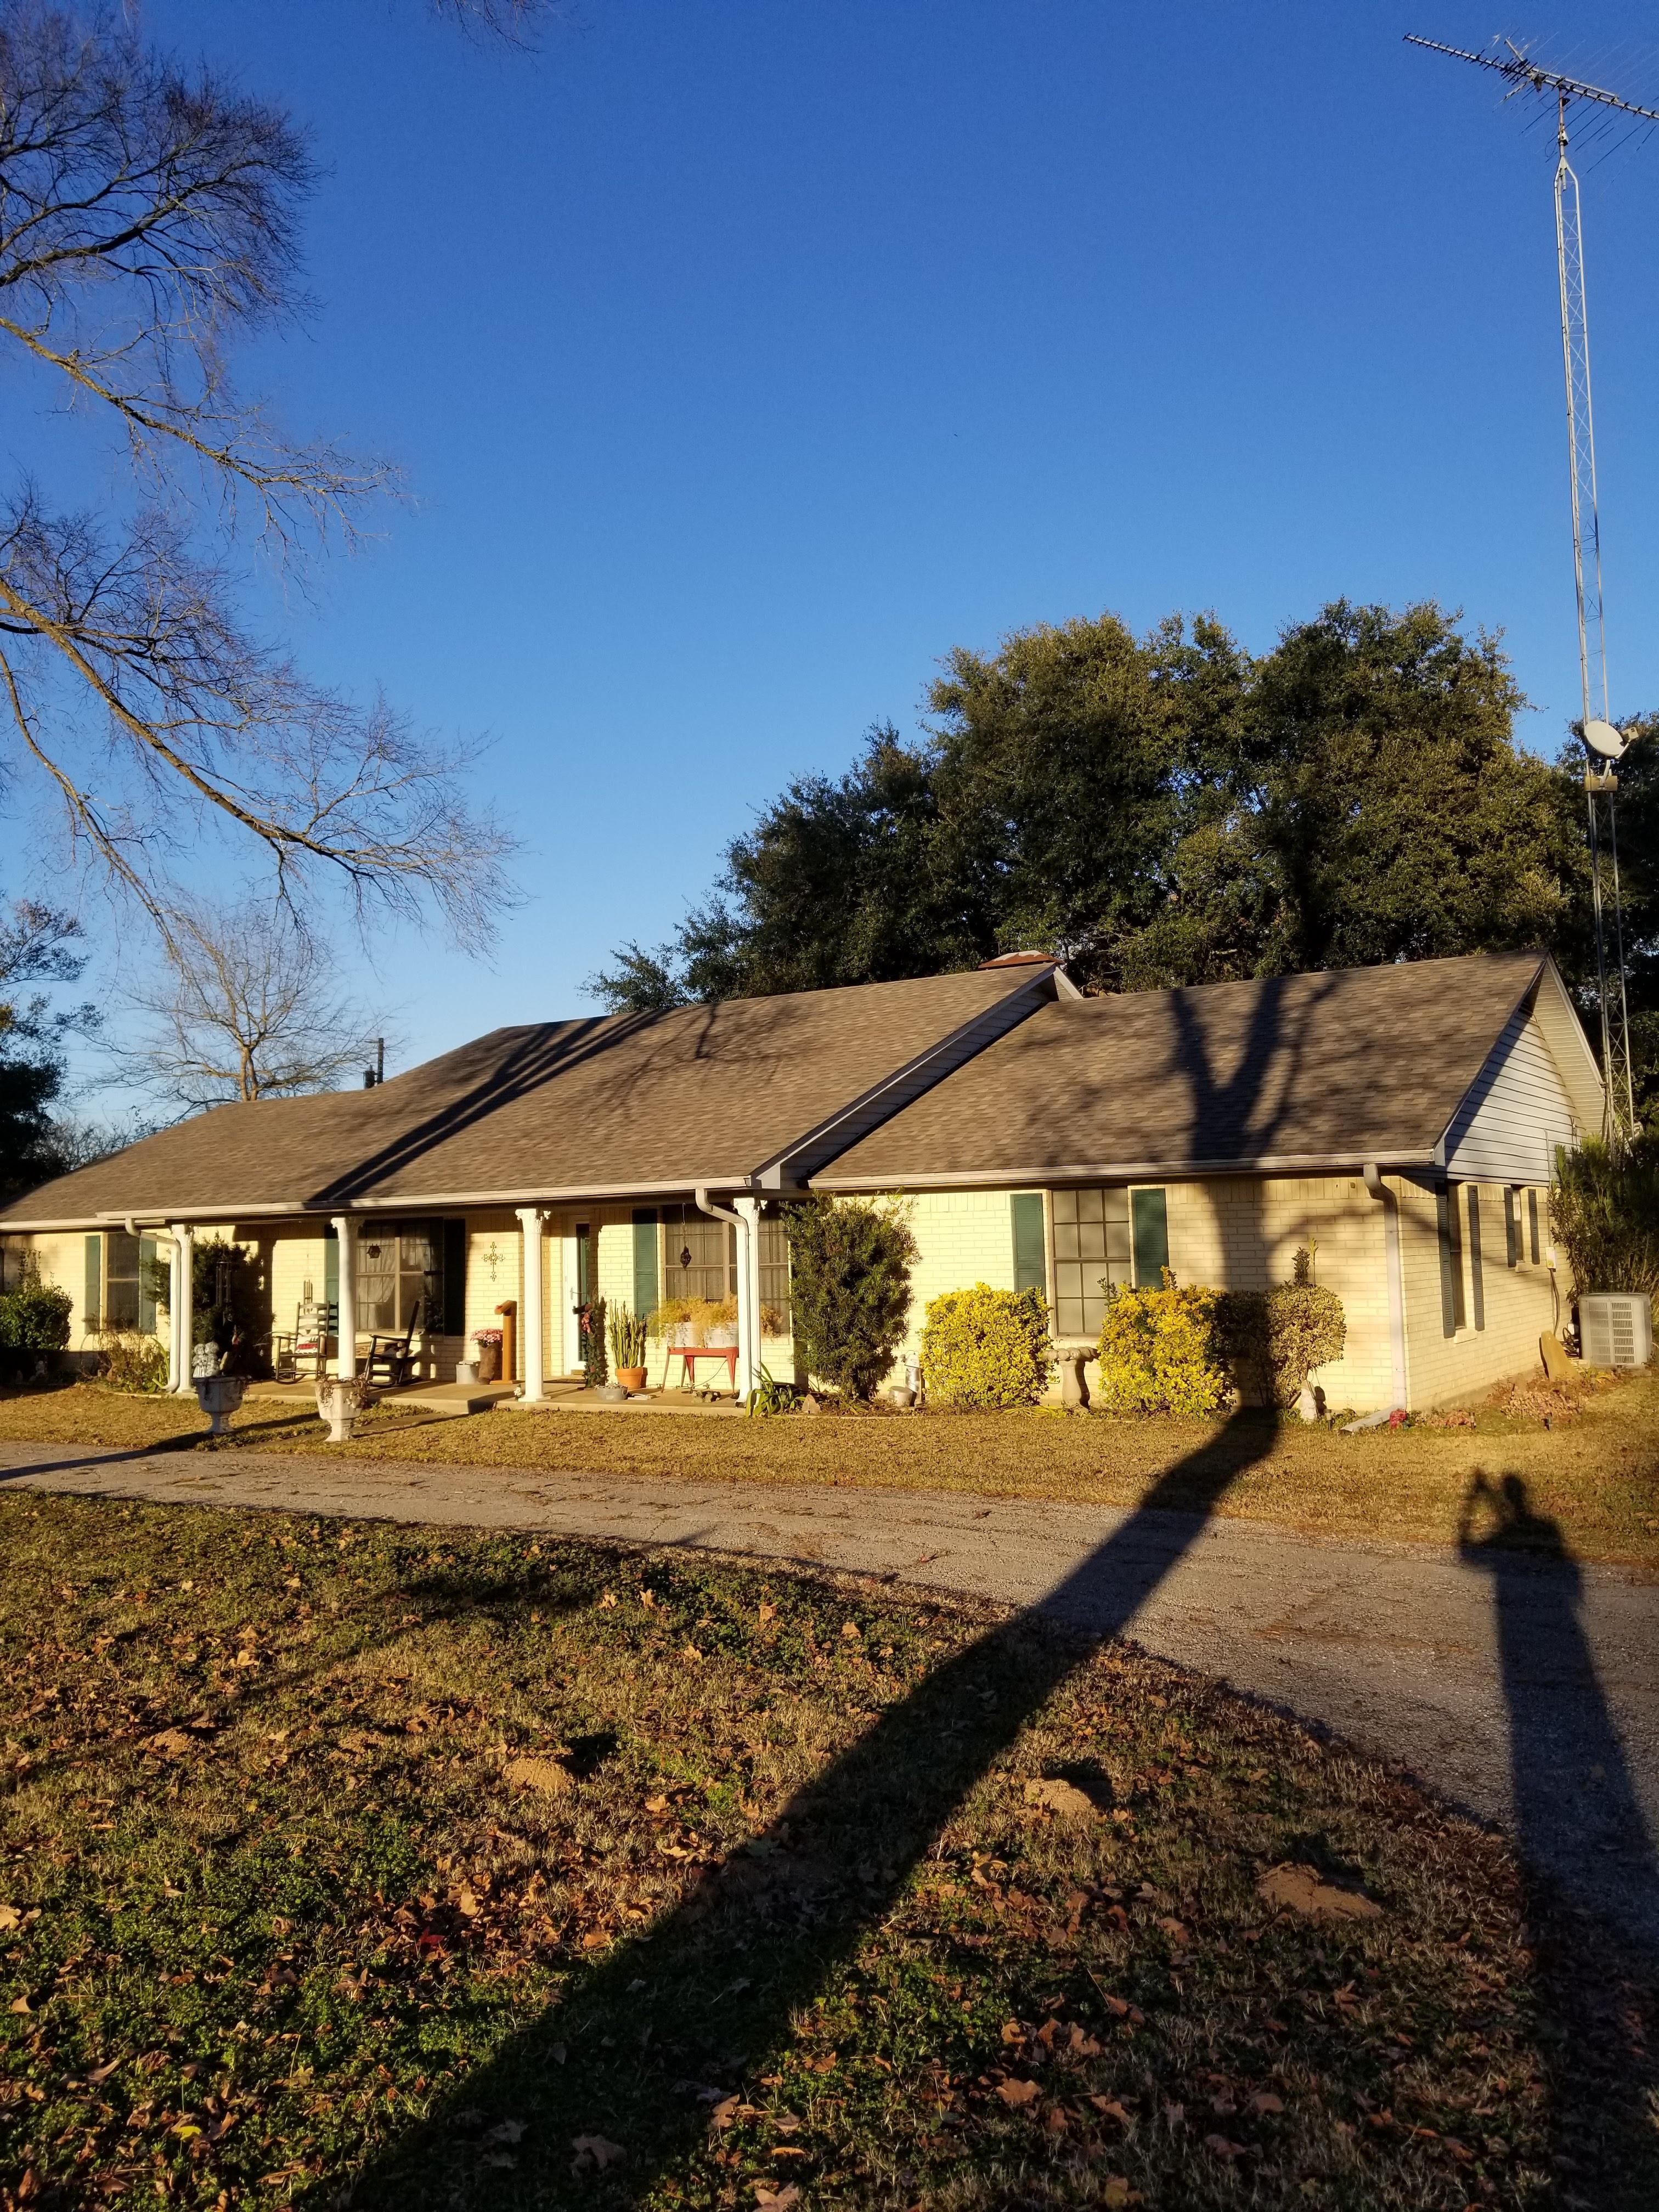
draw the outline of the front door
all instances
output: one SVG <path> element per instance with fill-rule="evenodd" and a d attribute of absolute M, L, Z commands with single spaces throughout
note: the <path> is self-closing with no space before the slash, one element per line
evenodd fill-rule
<path fill-rule="evenodd" d="M 573 1376 L 582 1371 L 583 1358 L 579 1314 L 597 1286 L 597 1240 L 592 1224 L 574 1221 L 567 1223 L 558 1242 L 561 1255 L 559 1308 L 563 1373 Z"/>

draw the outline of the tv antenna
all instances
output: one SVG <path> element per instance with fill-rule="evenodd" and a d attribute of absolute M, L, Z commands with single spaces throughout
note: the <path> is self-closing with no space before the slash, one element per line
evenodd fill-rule
<path fill-rule="evenodd" d="M 1405 42 L 1491 70 L 1508 82 L 1510 92 L 1555 96 L 1558 111 L 1558 157 L 1553 186 L 1560 314 L 1569 446 L 1573 553 L 1581 679 L 1581 733 L 1586 750 L 1584 783 L 1589 816 L 1593 910 L 1605 1090 L 1604 1135 L 1619 1144 L 1635 1131 L 1635 1111 L 1616 834 L 1617 763 L 1631 741 L 1610 719 L 1579 181 L 1568 159 L 1567 113 L 1571 101 L 1615 112 L 1650 125 L 1659 123 L 1659 111 L 1628 101 L 1601 88 L 1541 67 L 1506 39 L 1507 53 L 1479 54 L 1408 33 Z M 1608 896 L 1604 898 L 1602 843 L 1608 855 Z M 1609 957 L 1607 912 L 1610 908 L 1613 941 Z"/>

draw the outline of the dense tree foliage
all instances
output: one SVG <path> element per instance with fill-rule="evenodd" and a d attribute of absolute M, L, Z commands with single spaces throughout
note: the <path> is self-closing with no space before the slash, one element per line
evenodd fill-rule
<path fill-rule="evenodd" d="M 913 744 L 882 725 L 845 776 L 796 781 L 728 848 L 722 878 L 667 945 L 625 948 L 592 988 L 612 1007 L 634 1008 L 948 971 L 1020 945 L 1057 951 L 1085 990 L 1137 989 L 1490 950 L 1548 946 L 1579 988 L 1594 980 L 1581 752 L 1571 744 L 1553 766 L 1515 743 L 1522 697 L 1498 645 L 1430 604 L 1394 611 L 1335 602 L 1254 659 L 1212 618 L 1170 620 L 1139 639 L 1112 616 L 1015 633 L 991 657 L 957 648 L 930 689 L 925 737 Z M 1624 881 L 1637 1029 L 1659 1091 L 1658 727 L 1621 767 Z"/>
<path fill-rule="evenodd" d="M 51 1011 L 46 994 L 36 988 L 21 994 L 18 986 L 71 982 L 79 977 L 86 963 L 78 944 L 82 933 L 71 916 L 60 910 L 31 900 L 19 900 L 0 923 L 0 1201 L 18 1195 L 73 1164 L 53 1113 L 65 1079 L 64 1045 L 68 1036 L 95 1028 L 99 1017 L 90 1005 Z"/>

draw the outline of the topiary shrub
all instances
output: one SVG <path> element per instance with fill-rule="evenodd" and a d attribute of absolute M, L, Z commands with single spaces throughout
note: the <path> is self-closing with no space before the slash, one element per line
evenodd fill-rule
<path fill-rule="evenodd" d="M 907 1224 L 890 1204 L 875 1200 L 831 1200 L 826 1195 L 787 1209 L 785 1217 L 789 1241 L 792 1306 L 796 1356 L 804 1369 L 854 1400 L 867 1400 L 889 1370 L 904 1335 L 910 1301 L 910 1267 L 917 1249 Z"/>
<path fill-rule="evenodd" d="M 1293 1280 L 1268 1292 L 1228 1292 L 1220 1298 L 1218 1319 L 1220 1342 L 1241 1394 L 1251 1402 L 1286 1408 L 1294 1406 L 1315 1368 L 1341 1358 L 1346 1344 L 1346 1315 L 1339 1296 L 1311 1281 L 1311 1261 L 1306 1249 L 1296 1254 Z"/>
<path fill-rule="evenodd" d="M 1616 1151 L 1595 1138 L 1584 1138 L 1574 1152 L 1558 1147 L 1556 1176 L 1549 1202 L 1552 1234 L 1566 1261 L 1577 1292 L 1644 1292 L 1659 1301 L 1659 1129 L 1650 1126 Z"/>
<path fill-rule="evenodd" d="M 65 1349 L 69 1342 L 72 1300 L 70 1292 L 42 1281 L 36 1255 L 26 1252 L 22 1260 L 21 1279 L 11 1291 L 0 1295 L 0 1372 L 9 1376 L 32 1374 L 38 1362 Z"/>
<path fill-rule="evenodd" d="M 1046 1300 L 1036 1289 L 1018 1291 L 995 1290 L 981 1282 L 967 1290 L 945 1293 L 928 1303 L 921 1353 L 928 1401 L 963 1410 L 1000 1409 L 1034 1403 L 1047 1386 L 1052 1358 Z"/>
<path fill-rule="evenodd" d="M 1218 1321 L 1219 1292 L 1204 1287 L 1176 1289 L 1166 1271 L 1164 1288 L 1109 1291 L 1100 1338 L 1098 1379 L 1091 1402 L 1103 1411 L 1120 1413 L 1200 1416 L 1218 1411 L 1227 1401 L 1230 1384 Z"/>

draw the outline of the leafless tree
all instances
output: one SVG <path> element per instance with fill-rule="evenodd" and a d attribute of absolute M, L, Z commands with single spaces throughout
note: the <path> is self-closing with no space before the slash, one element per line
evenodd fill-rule
<path fill-rule="evenodd" d="M 125 999 L 143 1024 L 114 1050 L 118 1065 L 156 1094 L 186 1112 L 223 1103 L 332 1089 L 361 1073 L 374 1032 L 386 1023 L 337 988 L 333 960 L 322 940 L 302 928 L 283 903 L 216 905 L 198 900 L 171 909 L 155 978 L 128 988 Z"/>
<path fill-rule="evenodd" d="M 434 900 L 465 933 L 480 931 L 501 901 L 504 834 L 465 805 L 455 765 L 381 701 L 365 709 L 311 682 L 254 629 L 245 610 L 254 550 L 295 563 L 335 535 L 355 536 L 365 505 L 392 485 L 386 465 L 286 436 L 266 404 L 237 392 L 227 361 L 234 340 L 306 313 L 297 264 L 297 216 L 315 175 L 306 137 L 278 107 L 151 51 L 113 10 L 84 17 L 37 0 L 0 0 L 0 356 L 10 352 L 10 401 L 54 401 L 123 461 L 114 496 L 72 510 L 28 479 L 0 494 L 0 717 L 10 716 L 17 758 L 54 790 L 74 840 L 167 930 L 173 857 L 215 827 L 256 839 L 274 862 L 281 895 L 302 875 L 343 878 L 355 896 L 411 913 Z M 502 0 L 438 0 L 441 10 L 508 32 L 538 11 Z"/>

